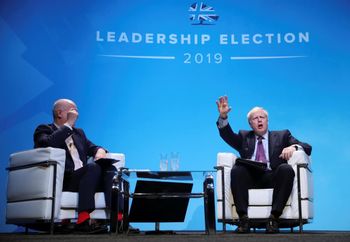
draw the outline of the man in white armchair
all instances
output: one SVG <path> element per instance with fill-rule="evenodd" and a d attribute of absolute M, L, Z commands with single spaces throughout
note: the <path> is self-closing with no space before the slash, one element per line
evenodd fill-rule
<path fill-rule="evenodd" d="M 247 215 L 248 201 L 248 189 L 255 188 L 273 188 L 273 192 L 272 209 L 266 225 L 266 233 L 279 233 L 278 220 L 289 197 L 293 187 L 294 171 L 287 161 L 292 155 L 294 151 L 301 149 L 310 156 L 312 148 L 309 144 L 301 142 L 292 136 L 289 130 L 273 131 L 268 130 L 268 112 L 264 109 L 260 107 L 255 107 L 247 113 L 248 122 L 252 130 L 240 130 L 237 134 L 232 130 L 228 121 L 228 113 L 232 110 L 229 105 L 227 96 L 222 96 L 216 102 L 220 114 L 217 123 L 220 135 L 225 142 L 239 152 L 241 158 L 266 163 L 267 169 L 262 171 L 239 164 L 235 164 L 232 168 L 231 173 L 231 188 L 237 213 L 239 216 L 239 223 L 236 232 L 241 233 L 248 233 L 250 230 L 249 219 Z"/>
<path fill-rule="evenodd" d="M 66 191 L 78 192 L 79 196 L 78 207 L 78 220 L 75 229 L 81 232 L 94 233 L 99 233 L 107 230 L 107 226 L 100 226 L 91 223 L 89 214 L 95 209 L 95 202 L 94 197 L 95 193 L 99 188 L 105 192 L 106 206 L 110 208 L 111 198 L 111 194 L 112 180 L 116 169 L 112 164 L 106 167 L 98 165 L 95 162 L 87 163 L 88 157 L 94 157 L 94 161 L 106 157 L 106 150 L 103 148 L 92 143 L 86 136 L 83 130 L 74 126 L 78 117 L 78 110 L 76 105 L 72 100 L 66 99 L 58 99 L 53 106 L 53 123 L 39 125 L 36 129 L 34 135 L 34 144 L 35 148 L 44 147 L 48 147 L 61 148 L 66 150 L 65 174 L 64 175 L 63 190 Z"/>

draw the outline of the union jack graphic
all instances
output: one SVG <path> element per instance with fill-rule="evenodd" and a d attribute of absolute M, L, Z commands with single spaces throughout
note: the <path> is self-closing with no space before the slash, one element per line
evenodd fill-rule
<path fill-rule="evenodd" d="M 208 25 L 215 24 L 219 17 L 220 16 L 216 15 L 213 7 L 209 6 L 202 2 L 198 3 L 194 3 L 190 6 L 189 11 L 189 15 L 191 22 L 192 20 L 192 25 Z"/>

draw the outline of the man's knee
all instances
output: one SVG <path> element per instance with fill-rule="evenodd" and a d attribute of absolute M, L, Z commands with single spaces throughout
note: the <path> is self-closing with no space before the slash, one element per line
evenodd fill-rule
<path fill-rule="evenodd" d="M 106 172 L 116 172 L 117 170 L 117 169 L 114 165 L 110 165 L 105 167 L 102 169 Z"/>
<path fill-rule="evenodd" d="M 294 177 L 295 175 L 295 173 L 293 169 L 289 164 L 285 163 L 284 163 L 280 165 L 277 169 L 276 173 L 279 175 L 287 177 Z"/>
<path fill-rule="evenodd" d="M 234 165 L 231 170 L 231 180 L 241 180 L 241 177 L 246 177 L 248 172 L 248 169 L 246 167 L 239 165 Z"/>
<path fill-rule="evenodd" d="M 85 166 L 87 166 L 88 173 L 92 173 L 96 175 L 100 176 L 102 171 L 101 167 L 97 164 L 93 162 L 91 163 L 89 163 Z"/>

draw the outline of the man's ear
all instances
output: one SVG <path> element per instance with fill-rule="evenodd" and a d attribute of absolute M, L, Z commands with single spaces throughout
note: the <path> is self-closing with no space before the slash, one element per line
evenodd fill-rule
<path fill-rule="evenodd" d="M 252 125 L 250 120 L 248 120 L 249 125 L 252 129 Z"/>
<path fill-rule="evenodd" d="M 57 117 L 58 119 L 62 119 L 62 110 L 57 110 Z"/>

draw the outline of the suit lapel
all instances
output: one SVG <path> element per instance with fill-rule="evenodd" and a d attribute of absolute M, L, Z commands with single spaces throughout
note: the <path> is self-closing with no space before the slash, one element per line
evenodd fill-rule
<path fill-rule="evenodd" d="M 81 151 L 82 149 L 81 144 L 82 146 L 78 132 L 77 132 L 74 127 L 73 130 L 72 138 L 77 149 L 79 154 L 80 157 L 81 155 Z"/>
<path fill-rule="evenodd" d="M 273 156 L 274 151 L 275 151 L 274 149 L 276 141 L 276 134 L 272 132 L 269 132 L 269 142 L 268 146 L 269 152 L 269 158 L 270 162 Z"/>
<path fill-rule="evenodd" d="M 56 131 L 58 129 L 54 123 L 48 125 L 51 127 L 53 131 Z"/>
<path fill-rule="evenodd" d="M 67 154 L 71 157 L 71 154 L 69 149 L 65 141 L 65 144 L 64 149 L 65 149 Z M 56 131 L 58 129 L 57 126 L 53 123 L 50 125 L 53 131 Z M 74 143 L 75 144 L 74 136 L 74 132 L 72 136 Z M 79 148 L 78 151 L 79 153 Z"/>
<path fill-rule="evenodd" d="M 80 159 L 83 163 L 84 165 L 86 162 L 86 157 L 87 155 L 85 149 L 85 141 L 79 130 L 75 128 L 73 128 L 74 131 L 72 137 L 74 141 L 74 143 L 78 151 Z"/>
<path fill-rule="evenodd" d="M 247 154 L 247 157 L 250 159 L 253 155 L 255 148 L 255 134 L 252 132 L 249 133 L 248 141 L 247 139 L 249 149 L 247 150 L 249 150 L 249 154 Z"/>

